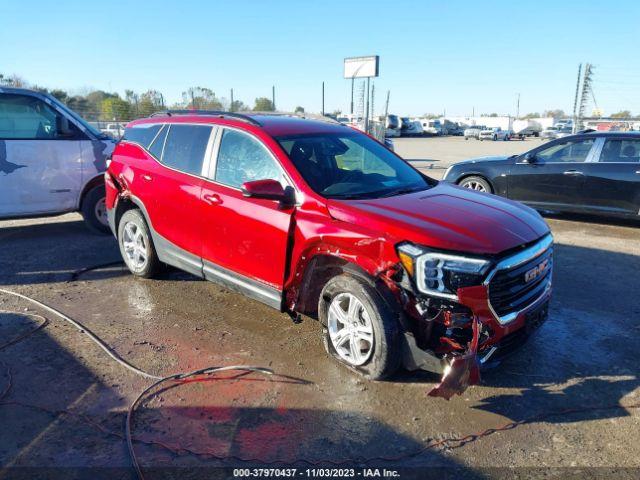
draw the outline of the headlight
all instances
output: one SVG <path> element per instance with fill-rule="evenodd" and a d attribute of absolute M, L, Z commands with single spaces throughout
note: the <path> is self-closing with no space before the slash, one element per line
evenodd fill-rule
<path fill-rule="evenodd" d="M 489 260 L 435 252 L 409 243 L 405 243 L 398 246 L 397 251 L 401 262 L 407 271 L 414 279 L 419 291 L 426 294 L 449 299 L 457 300 L 457 289 L 465 287 L 479 285 L 490 264 Z"/>

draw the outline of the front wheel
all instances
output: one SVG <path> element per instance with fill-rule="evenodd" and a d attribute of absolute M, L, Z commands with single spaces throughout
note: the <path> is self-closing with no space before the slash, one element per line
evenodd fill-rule
<path fill-rule="evenodd" d="M 319 302 L 319 314 L 323 327 L 323 343 L 328 353 L 341 363 L 371 380 L 378 380 L 388 377 L 398 370 L 401 360 L 401 354 L 399 338 L 400 333 L 397 318 L 375 288 L 357 278 L 346 274 L 342 274 L 331 279 L 322 290 Z"/>
<path fill-rule="evenodd" d="M 478 176 L 471 176 L 463 179 L 459 184 L 460 186 L 481 192 L 491 193 L 492 189 L 487 180 L 482 177 Z"/>
<path fill-rule="evenodd" d="M 122 257 L 131 273 L 137 276 L 148 278 L 152 277 L 159 269 L 160 265 L 147 224 L 141 212 L 136 209 L 126 211 L 123 215 L 118 225 L 118 241 Z"/>
<path fill-rule="evenodd" d="M 99 185 L 94 187 L 86 193 L 82 201 L 80 212 L 87 226 L 93 231 L 97 233 L 108 233 L 110 229 L 107 218 L 105 198 L 106 197 L 104 185 Z"/>

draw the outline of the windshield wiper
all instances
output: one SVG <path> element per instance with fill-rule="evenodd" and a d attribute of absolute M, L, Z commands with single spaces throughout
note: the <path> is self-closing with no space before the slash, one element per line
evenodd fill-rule
<path fill-rule="evenodd" d="M 402 188 L 390 191 L 385 193 L 378 198 L 384 198 L 411 193 L 422 190 L 422 187 L 411 187 L 413 188 L 405 187 L 407 188 Z"/>

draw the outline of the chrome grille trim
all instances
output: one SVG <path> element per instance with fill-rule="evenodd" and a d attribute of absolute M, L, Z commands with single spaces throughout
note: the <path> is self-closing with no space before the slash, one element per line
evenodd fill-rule
<path fill-rule="evenodd" d="M 550 291 L 552 284 L 552 269 L 549 273 L 547 283 L 541 294 L 524 307 L 517 310 L 501 316 L 495 311 L 491 303 L 490 294 L 491 281 L 499 271 L 508 270 L 512 269 L 530 261 L 544 254 L 553 244 L 553 237 L 549 233 L 535 244 L 522 251 L 508 257 L 500 261 L 489 273 L 483 283 L 487 288 L 487 301 L 489 309 L 496 318 L 500 324 L 506 324 L 512 321 L 522 312 L 528 309 L 542 298 Z M 553 262 L 550 267 L 553 268 Z"/>

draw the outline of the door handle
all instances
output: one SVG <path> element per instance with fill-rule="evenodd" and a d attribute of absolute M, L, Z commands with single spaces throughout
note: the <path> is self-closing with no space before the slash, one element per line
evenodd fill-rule
<path fill-rule="evenodd" d="M 223 203 L 222 199 L 221 198 L 218 194 L 204 194 L 202 198 L 207 204 L 212 205 L 219 205 Z"/>
<path fill-rule="evenodd" d="M 143 174 L 142 175 L 142 179 L 146 181 L 150 181 L 152 180 L 152 176 L 149 174 L 145 174 L 147 173 Z"/>
<path fill-rule="evenodd" d="M 640 174 L 640 170 L 638 170 L 634 173 L 639 174 Z"/>
<path fill-rule="evenodd" d="M 568 170 L 562 173 L 565 175 L 584 176 L 584 173 L 580 171 L 574 170 Z"/>

